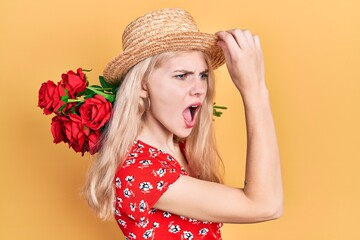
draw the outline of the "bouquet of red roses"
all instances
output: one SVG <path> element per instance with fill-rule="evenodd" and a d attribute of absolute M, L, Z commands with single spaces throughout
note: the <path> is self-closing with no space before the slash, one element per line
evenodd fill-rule
<path fill-rule="evenodd" d="M 51 123 L 51 130 L 54 140 L 52 141 L 56 144 L 62 142 L 66 143 L 77 152 L 95 154 L 99 149 L 99 143 L 101 134 L 110 118 L 112 110 L 112 105 L 115 99 L 116 91 L 116 87 L 106 82 L 102 76 L 98 76 L 101 86 L 95 85 L 89 85 L 85 72 L 92 71 L 78 68 L 76 72 L 70 70 L 66 73 L 62 74 L 61 79 L 56 85 L 52 80 L 42 83 L 38 95 L 38 107 L 43 108 L 43 113 L 47 115 L 55 113 Z M 214 103 L 213 110 L 213 115 L 217 117 L 221 116 L 222 112 L 217 109 L 226 109 L 226 107 L 218 106 Z"/>
<path fill-rule="evenodd" d="M 72 71 L 62 74 L 61 80 L 56 85 L 52 80 L 42 83 L 39 91 L 38 100 L 38 106 L 43 109 L 43 113 L 47 115 L 55 113 L 51 123 L 51 130 L 55 143 L 65 142 L 77 152 L 95 154 L 99 148 L 99 142 L 102 130 L 110 118 L 112 110 L 112 103 L 115 101 L 116 87 L 107 83 L 102 76 L 99 76 L 101 86 L 95 85 L 89 85 L 85 72 L 89 72 L 89 70 L 79 68 L 76 72 Z"/>

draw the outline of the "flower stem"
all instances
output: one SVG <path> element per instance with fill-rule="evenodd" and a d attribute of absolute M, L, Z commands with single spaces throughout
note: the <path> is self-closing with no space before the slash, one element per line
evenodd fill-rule
<path fill-rule="evenodd" d="M 68 99 L 68 103 L 77 102 L 83 102 L 83 100 L 77 99 Z"/>

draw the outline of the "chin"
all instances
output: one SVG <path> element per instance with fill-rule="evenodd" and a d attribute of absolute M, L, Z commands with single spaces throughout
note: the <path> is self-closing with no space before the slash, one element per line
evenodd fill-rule
<path fill-rule="evenodd" d="M 186 138 L 191 134 L 192 130 L 193 129 L 186 129 L 186 130 L 179 132 L 174 133 L 175 136 L 182 139 Z"/>

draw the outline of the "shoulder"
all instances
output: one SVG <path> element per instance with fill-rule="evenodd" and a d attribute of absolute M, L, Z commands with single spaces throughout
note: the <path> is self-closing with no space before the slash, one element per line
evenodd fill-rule
<path fill-rule="evenodd" d="M 123 172 L 122 170 L 131 171 L 145 170 L 145 171 L 150 169 L 154 170 L 155 169 L 165 168 L 169 169 L 174 167 L 175 171 L 178 167 L 175 160 L 171 156 L 160 150 L 152 147 L 143 143 L 139 141 L 134 141 L 134 143 L 126 158 L 118 168 L 118 171 Z"/>
<path fill-rule="evenodd" d="M 140 141 L 134 141 L 133 145 L 127 156 L 123 162 L 119 167 L 124 169 L 127 168 L 142 168 L 140 169 L 146 168 L 157 167 L 161 166 L 167 168 L 178 168 L 180 167 L 175 159 L 171 156 L 165 152 Z"/>
<path fill-rule="evenodd" d="M 182 175 L 181 168 L 172 162 L 173 160 L 167 158 L 166 154 L 162 154 L 159 150 L 143 146 L 141 143 L 135 142 L 127 157 L 124 161 L 118 168 L 116 172 L 114 181 L 115 187 L 115 194 L 117 199 L 121 206 L 122 211 L 123 211 L 135 218 L 137 218 L 142 214 L 146 214 L 166 190 Z"/>
<path fill-rule="evenodd" d="M 157 182 L 163 180 L 167 182 L 172 182 L 178 178 L 182 173 L 180 165 L 169 155 L 159 150 L 146 145 L 139 141 L 135 141 L 133 145 L 126 158 L 118 168 L 115 175 L 116 184 L 119 185 L 123 181 L 130 183 L 138 183 L 139 184 L 144 181 Z M 142 182 L 138 182 L 141 178 Z"/>

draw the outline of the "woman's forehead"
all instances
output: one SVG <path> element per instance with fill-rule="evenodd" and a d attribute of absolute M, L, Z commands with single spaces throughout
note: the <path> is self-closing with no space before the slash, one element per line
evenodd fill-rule
<path fill-rule="evenodd" d="M 206 62 L 205 57 L 203 53 L 199 51 L 188 51 L 184 52 L 172 52 L 164 54 L 164 56 L 161 60 L 159 65 L 156 66 L 159 68 L 163 68 L 170 71 L 183 70 L 194 72 L 200 71 L 201 72 L 208 70 L 208 66 Z"/>

